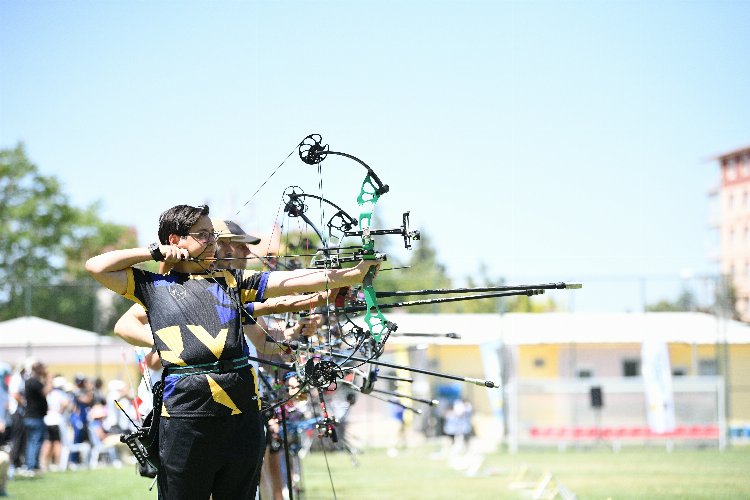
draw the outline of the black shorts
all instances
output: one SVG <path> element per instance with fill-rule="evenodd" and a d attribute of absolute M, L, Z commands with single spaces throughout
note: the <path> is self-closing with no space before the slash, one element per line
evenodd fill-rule
<path fill-rule="evenodd" d="M 60 441 L 60 429 L 58 425 L 48 425 L 47 427 L 47 431 L 48 435 L 47 439 L 52 442 L 56 442 Z"/>
<path fill-rule="evenodd" d="M 208 500 L 210 496 L 214 500 L 250 500 L 255 499 L 265 447 L 264 425 L 259 411 L 252 411 L 233 416 L 195 418 L 161 417 L 159 425 L 159 455 L 161 463 L 157 478 L 160 500 Z"/>

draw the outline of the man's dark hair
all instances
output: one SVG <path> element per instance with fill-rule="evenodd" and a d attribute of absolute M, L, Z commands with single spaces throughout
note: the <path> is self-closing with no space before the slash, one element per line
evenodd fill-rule
<path fill-rule="evenodd" d="M 168 238 L 170 234 L 175 234 L 181 236 L 187 236 L 190 229 L 198 220 L 202 216 L 209 214 L 209 207 L 206 205 L 195 207 L 187 205 L 178 205 L 167 210 L 160 215 L 159 222 L 158 236 L 161 244 L 168 245 Z"/>

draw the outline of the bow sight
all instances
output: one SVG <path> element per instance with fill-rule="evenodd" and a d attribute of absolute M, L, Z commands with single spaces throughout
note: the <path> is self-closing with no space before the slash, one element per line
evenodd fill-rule
<path fill-rule="evenodd" d="M 306 193 L 298 186 L 290 186 L 283 192 L 284 202 L 284 212 L 290 217 L 300 217 L 314 230 L 322 242 L 326 242 L 321 232 L 306 214 L 310 206 L 304 200 L 308 198 L 315 199 L 332 207 L 337 210 L 326 223 L 329 239 L 336 236 L 335 231 L 342 235 L 336 239 L 347 237 L 357 237 L 384 235 L 402 235 L 404 242 L 405 249 L 412 249 L 412 241 L 419 241 L 421 236 L 419 230 L 410 230 L 410 211 L 404 212 L 402 216 L 402 224 L 399 228 L 387 229 L 375 229 L 351 230 L 359 225 L 357 220 L 334 202 L 320 196 Z M 359 248 L 351 246 L 345 247 L 325 247 L 318 250 L 328 253 L 332 250 Z"/>

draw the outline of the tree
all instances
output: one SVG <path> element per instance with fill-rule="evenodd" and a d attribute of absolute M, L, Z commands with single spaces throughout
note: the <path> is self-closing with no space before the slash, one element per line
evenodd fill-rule
<path fill-rule="evenodd" d="M 558 309 L 557 305 L 551 297 L 531 297 L 523 295 L 508 298 L 506 306 L 505 312 L 532 313 L 554 312 Z"/>
<path fill-rule="evenodd" d="M 439 262 L 436 249 L 432 245 L 428 234 L 422 232 L 420 240 L 415 242 L 408 264 L 409 269 L 382 272 L 378 275 L 376 288 L 383 291 L 390 290 L 410 290 L 444 288 L 452 287 L 451 279 L 447 274 L 445 266 Z M 408 312 L 434 313 L 445 311 L 445 305 L 439 304 L 428 305 L 405 308 L 399 311 Z M 404 297 L 398 297 L 398 301 L 403 301 L 425 299 L 425 296 L 408 296 Z M 399 263 L 389 258 L 388 267 L 399 267 Z"/>
<path fill-rule="evenodd" d="M 713 311 L 706 312 L 713 312 L 718 315 L 740 321 L 742 318 L 737 308 L 738 296 L 733 281 L 730 276 L 721 276 L 716 285 Z"/>
<path fill-rule="evenodd" d="M 0 150 L 0 226 L 3 236 L 0 241 L 0 319 L 4 320 L 24 315 L 34 315 L 81 328 L 108 331 L 115 318 L 102 318 L 100 311 L 101 294 L 98 286 L 84 271 L 83 264 L 87 258 L 106 250 L 118 247 L 135 246 L 135 233 L 132 229 L 102 221 L 97 215 L 97 205 L 82 209 L 72 206 L 56 177 L 42 175 L 34 164 L 28 160 L 23 144 L 18 144 L 15 148 Z M 125 301 L 121 299 L 119 309 L 126 307 Z"/>
<path fill-rule="evenodd" d="M 694 311 L 698 309 L 697 303 L 693 293 L 687 289 L 683 289 L 678 297 L 675 301 L 671 301 L 664 299 L 652 304 L 646 305 L 646 312 L 671 312 Z"/>
<path fill-rule="evenodd" d="M 445 265 L 439 261 L 437 250 L 433 246 L 428 234 L 422 232 L 421 240 L 414 243 L 414 248 L 408 263 L 409 269 L 386 272 L 382 272 L 378 275 L 376 288 L 380 291 L 454 288 L 451 278 L 447 274 Z M 474 313 L 527 312 L 547 312 L 556 310 L 557 306 L 551 298 L 520 296 L 514 297 L 479 299 L 411 307 L 399 309 L 399 312 L 422 313 Z M 466 287 L 490 287 L 504 285 L 505 279 L 491 277 L 485 263 L 480 262 L 478 271 L 475 276 L 467 279 Z M 416 296 L 398 297 L 398 302 L 440 297 L 459 296 L 459 293 L 454 295 Z M 388 267 L 399 267 L 401 263 L 389 257 Z"/>
<path fill-rule="evenodd" d="M 501 297 L 466 301 L 447 304 L 451 312 L 468 313 L 526 312 L 531 313 L 549 312 L 557 310 L 557 305 L 551 297 L 529 297 L 524 295 L 520 296 Z M 486 263 L 480 262 L 476 277 L 468 276 L 466 287 L 496 287 L 508 284 L 503 277 L 491 277 Z M 476 292 L 483 294 L 489 292 Z"/>
<path fill-rule="evenodd" d="M 497 313 L 503 310 L 505 298 L 491 298 L 487 299 L 471 300 L 448 303 L 443 308 L 445 312 L 474 314 L 489 313 Z M 478 271 L 475 275 L 467 277 L 466 282 L 466 287 L 470 288 L 479 287 L 492 287 L 501 286 L 505 284 L 504 278 L 494 278 L 489 275 L 489 271 L 485 262 L 480 262 Z M 480 292 L 475 293 L 471 292 L 472 295 L 480 294 Z"/>

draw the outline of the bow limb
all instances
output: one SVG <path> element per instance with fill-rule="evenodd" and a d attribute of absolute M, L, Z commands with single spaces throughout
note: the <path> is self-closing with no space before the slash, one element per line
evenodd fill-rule
<path fill-rule="evenodd" d="M 397 329 L 397 325 L 395 323 L 388 321 L 381 311 L 377 301 L 377 293 L 373 286 L 373 281 L 375 273 L 375 269 L 371 268 L 368 272 L 363 281 L 363 289 L 366 305 L 366 310 L 364 320 L 375 342 L 380 343 L 385 341 L 388 335 Z"/>
<path fill-rule="evenodd" d="M 371 226 L 374 210 L 381 193 L 387 192 L 387 184 L 383 191 L 383 185 L 371 169 L 367 166 L 368 172 L 362 183 L 357 201 L 360 208 L 359 221 L 359 229 L 361 233 L 364 259 L 377 259 L 374 249 L 374 241 L 371 234 Z M 376 343 L 384 342 L 389 334 L 397 329 L 397 325 L 387 320 L 380 310 L 377 301 L 377 295 L 373 284 L 377 268 L 371 267 L 363 281 L 363 290 L 367 307 L 364 319 L 373 338 Z M 378 183 L 379 187 L 375 185 L 374 180 Z"/>
<path fill-rule="evenodd" d="M 357 199 L 360 210 L 358 221 L 358 228 L 361 236 L 363 249 L 362 254 L 363 260 L 374 260 L 378 258 L 375 253 L 371 230 L 373 211 L 380 196 L 389 191 L 388 185 L 384 184 L 370 166 L 360 159 L 347 153 L 330 151 L 327 145 L 322 145 L 322 137 L 318 134 L 310 134 L 299 145 L 299 157 L 305 163 L 311 165 L 318 165 L 330 154 L 344 157 L 353 160 L 367 170 L 366 176 L 362 182 Z M 386 319 L 379 309 L 375 290 L 373 284 L 376 270 L 371 268 L 362 282 L 368 308 L 365 317 L 371 336 L 377 344 L 383 342 L 388 334 L 396 329 L 396 325 Z"/>

